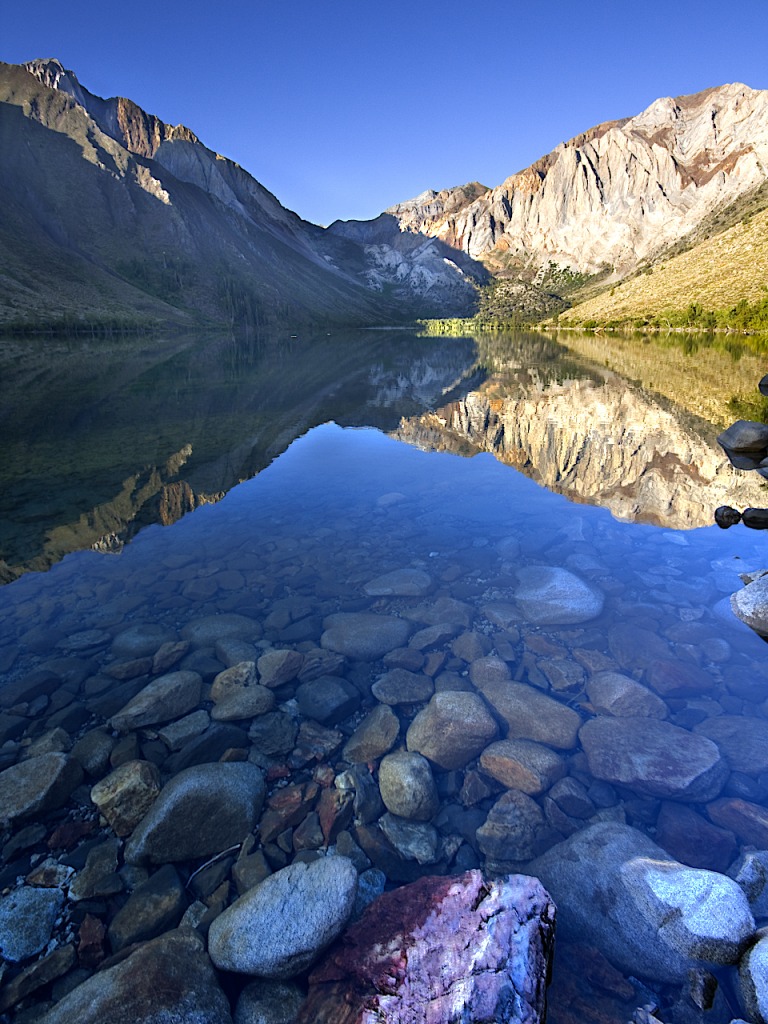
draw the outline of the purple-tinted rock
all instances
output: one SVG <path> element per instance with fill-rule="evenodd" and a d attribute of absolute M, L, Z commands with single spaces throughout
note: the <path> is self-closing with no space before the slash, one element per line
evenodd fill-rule
<path fill-rule="evenodd" d="M 309 995 L 297 1018 L 297 1024 L 360 1024 L 375 1019 L 395 1024 L 417 1021 L 441 1024 L 460 1020 L 469 1024 L 501 1019 L 512 1024 L 535 1024 L 544 1020 L 546 979 L 553 946 L 555 907 L 537 879 L 515 875 L 487 882 L 476 869 L 454 878 L 427 877 L 382 895 L 367 908 L 361 919 L 347 930 L 329 955 L 311 974 Z"/>

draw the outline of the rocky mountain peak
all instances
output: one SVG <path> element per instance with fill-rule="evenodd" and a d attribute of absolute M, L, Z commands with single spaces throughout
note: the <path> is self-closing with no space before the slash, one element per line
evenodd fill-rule
<path fill-rule="evenodd" d="M 86 107 L 85 94 L 74 72 L 65 68 L 57 58 L 37 58 L 22 65 L 44 85 L 51 89 L 55 89 L 70 95 L 82 106 Z"/>
<path fill-rule="evenodd" d="M 659 98 L 634 117 L 604 122 L 566 142 L 490 190 L 474 184 L 437 193 L 432 190 L 386 211 L 398 221 L 400 230 L 425 234 L 512 273 L 553 264 L 570 271 L 589 274 L 612 269 L 618 276 L 631 271 L 655 252 L 691 233 L 714 210 L 764 182 L 768 173 L 768 93 L 734 82 L 687 96 Z"/>

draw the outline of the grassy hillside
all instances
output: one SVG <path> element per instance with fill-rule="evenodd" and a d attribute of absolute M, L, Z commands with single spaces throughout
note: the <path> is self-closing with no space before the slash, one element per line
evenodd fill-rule
<path fill-rule="evenodd" d="M 729 323 L 728 312 L 741 300 L 755 305 L 768 297 L 768 208 L 747 217 L 737 224 L 668 259 L 663 259 L 634 276 L 573 307 L 560 318 L 561 325 L 581 325 L 593 320 L 600 324 L 632 321 L 658 317 L 663 327 L 665 315 L 686 310 L 693 303 L 704 310 L 722 314 L 717 317 L 718 326 L 740 326 Z"/>

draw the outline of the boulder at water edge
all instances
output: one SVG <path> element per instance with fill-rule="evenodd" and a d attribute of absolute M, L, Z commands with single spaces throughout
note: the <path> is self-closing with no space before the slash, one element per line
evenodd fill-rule
<path fill-rule="evenodd" d="M 374 1019 L 399 1024 L 422 1021 L 438 1024 L 460 1021 L 469 1024 L 496 1020 L 517 1024 L 536 1024 L 544 1019 L 546 982 L 554 937 L 555 907 L 536 878 L 514 875 L 488 882 L 476 869 L 454 878 L 427 877 L 383 895 L 373 902 L 310 976 L 310 993 L 297 1019 L 297 1024 L 363 1024 Z"/>
<path fill-rule="evenodd" d="M 180 772 L 163 788 L 149 811 L 135 829 L 125 850 L 125 863 L 137 864 L 147 862 L 159 864 L 209 856 L 242 841 L 255 825 L 264 800 L 265 787 L 261 770 L 248 763 L 213 763 L 190 767 Z"/>
<path fill-rule="evenodd" d="M 270 876 L 243 895 L 213 921 L 209 934 L 209 951 L 214 964 L 222 970 L 280 979 L 289 978 L 305 970 L 340 933 L 351 915 L 357 892 L 357 873 L 351 861 L 343 856 L 330 856 L 310 863 L 296 862 Z"/>
<path fill-rule="evenodd" d="M 672 982 L 683 982 L 689 970 L 708 964 L 735 964 L 754 933 L 755 924 L 745 895 L 732 879 L 712 871 L 685 867 L 641 833 L 627 825 L 612 822 L 593 825 L 557 845 L 529 864 L 526 870 L 542 880 L 558 906 L 558 927 L 564 934 L 595 945 L 619 968 L 634 974 Z"/>
<path fill-rule="evenodd" d="M 127 1024 L 172 1024 L 176 1022 L 193 1022 L 197 1024 L 231 1024 L 229 1004 L 217 981 L 200 936 L 188 928 L 166 934 L 142 946 L 125 960 L 94 975 L 67 994 L 40 1020 L 40 1024 Z"/>

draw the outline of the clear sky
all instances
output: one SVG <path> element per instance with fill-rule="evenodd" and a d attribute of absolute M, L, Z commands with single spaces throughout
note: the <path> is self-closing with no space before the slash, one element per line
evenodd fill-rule
<path fill-rule="evenodd" d="M 102 96 L 125 95 L 168 122 L 187 124 L 209 147 L 237 161 L 302 217 L 324 225 L 337 218 L 368 218 L 429 188 L 442 189 L 476 179 L 492 187 L 568 138 L 602 121 L 637 114 L 659 96 L 684 94 L 733 81 L 768 89 L 768 0 L 644 0 L 599 0 L 537 3 L 533 0 L 282 0 L 140 0 L 118 4 L 78 0 L 36 0 L 1 18 L 0 59 L 15 64 L 37 57 L 58 57 L 90 91 Z"/>

